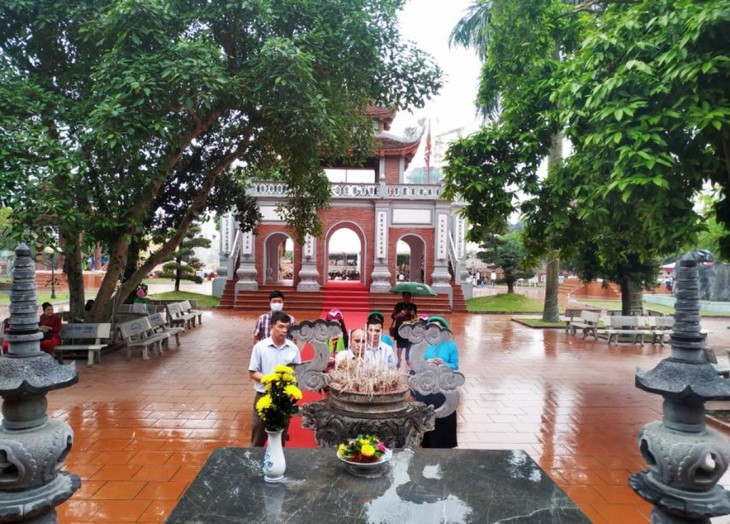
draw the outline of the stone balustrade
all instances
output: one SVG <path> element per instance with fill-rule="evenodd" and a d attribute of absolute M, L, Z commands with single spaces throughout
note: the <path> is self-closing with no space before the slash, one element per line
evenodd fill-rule
<path fill-rule="evenodd" d="M 337 183 L 333 183 L 331 187 L 332 197 L 336 199 L 375 199 L 379 198 L 398 199 L 439 200 L 442 192 L 441 184 L 404 184 L 384 185 L 385 191 L 381 195 L 379 184 Z M 261 181 L 253 184 L 246 193 L 250 196 L 260 198 L 270 197 L 277 198 L 285 198 L 289 195 L 287 183 L 271 181 Z"/>

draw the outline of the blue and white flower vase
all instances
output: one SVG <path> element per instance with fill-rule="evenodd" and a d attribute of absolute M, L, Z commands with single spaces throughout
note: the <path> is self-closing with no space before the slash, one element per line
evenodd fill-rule
<path fill-rule="evenodd" d="M 268 443 L 264 454 L 263 465 L 264 480 L 269 483 L 277 483 L 283 481 L 286 465 L 283 449 L 282 436 L 283 430 L 275 431 L 266 430 L 268 437 Z"/>

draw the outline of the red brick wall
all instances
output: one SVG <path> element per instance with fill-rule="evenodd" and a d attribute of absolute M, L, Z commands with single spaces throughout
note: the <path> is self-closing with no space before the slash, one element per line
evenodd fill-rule
<path fill-rule="evenodd" d="M 387 184 L 391 184 L 395 185 L 400 183 L 400 157 L 386 157 L 385 162 L 385 180 Z"/>

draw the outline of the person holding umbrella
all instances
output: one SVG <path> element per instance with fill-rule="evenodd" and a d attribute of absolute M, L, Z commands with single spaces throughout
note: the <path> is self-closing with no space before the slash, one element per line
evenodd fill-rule
<path fill-rule="evenodd" d="M 418 313 L 416 304 L 412 302 L 412 293 L 408 292 L 402 292 L 402 301 L 395 304 L 391 317 L 393 322 L 391 328 L 391 335 L 394 339 L 396 346 L 397 367 L 401 366 L 403 350 L 405 349 L 405 356 L 406 362 L 409 362 L 411 342 L 407 339 L 401 337 L 397 329 L 404 323 L 416 321 Z"/>

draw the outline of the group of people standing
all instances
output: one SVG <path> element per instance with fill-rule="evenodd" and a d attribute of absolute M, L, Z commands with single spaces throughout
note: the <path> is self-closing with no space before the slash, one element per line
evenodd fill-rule
<path fill-rule="evenodd" d="M 368 314 L 365 329 L 357 328 L 348 333 L 342 312 L 336 309 L 330 310 L 324 319 L 339 323 L 342 334 L 329 341 L 330 361 L 333 367 L 352 366 L 367 369 L 395 369 L 410 361 L 411 342 L 400 336 L 398 330 L 405 322 L 412 322 L 418 319 L 418 310 L 410 293 L 402 293 L 402 300 L 395 305 L 391 314 L 390 334 L 384 332 L 385 316 L 377 311 Z M 256 392 L 254 403 L 264 394 L 264 386 L 260 382 L 262 377 L 273 372 L 277 365 L 301 365 L 301 356 L 298 346 L 288 338 L 288 328 L 296 323 L 294 318 L 284 312 L 284 294 L 277 290 L 270 293 L 270 311 L 259 316 L 254 329 L 254 344 L 249 364 L 249 376 L 253 380 Z M 424 435 L 422 446 L 450 448 L 457 446 L 456 416 L 456 412 L 436 421 L 436 429 Z M 429 365 L 446 366 L 458 371 L 458 352 L 455 344 L 451 341 L 427 347 L 425 359 Z M 263 423 L 254 406 L 253 413 L 251 446 L 264 446 L 267 437 Z M 416 399 L 438 407 L 446 400 L 442 394 L 420 396 L 413 392 Z M 450 328 L 444 318 L 436 316 L 427 319 L 446 329 Z"/>

